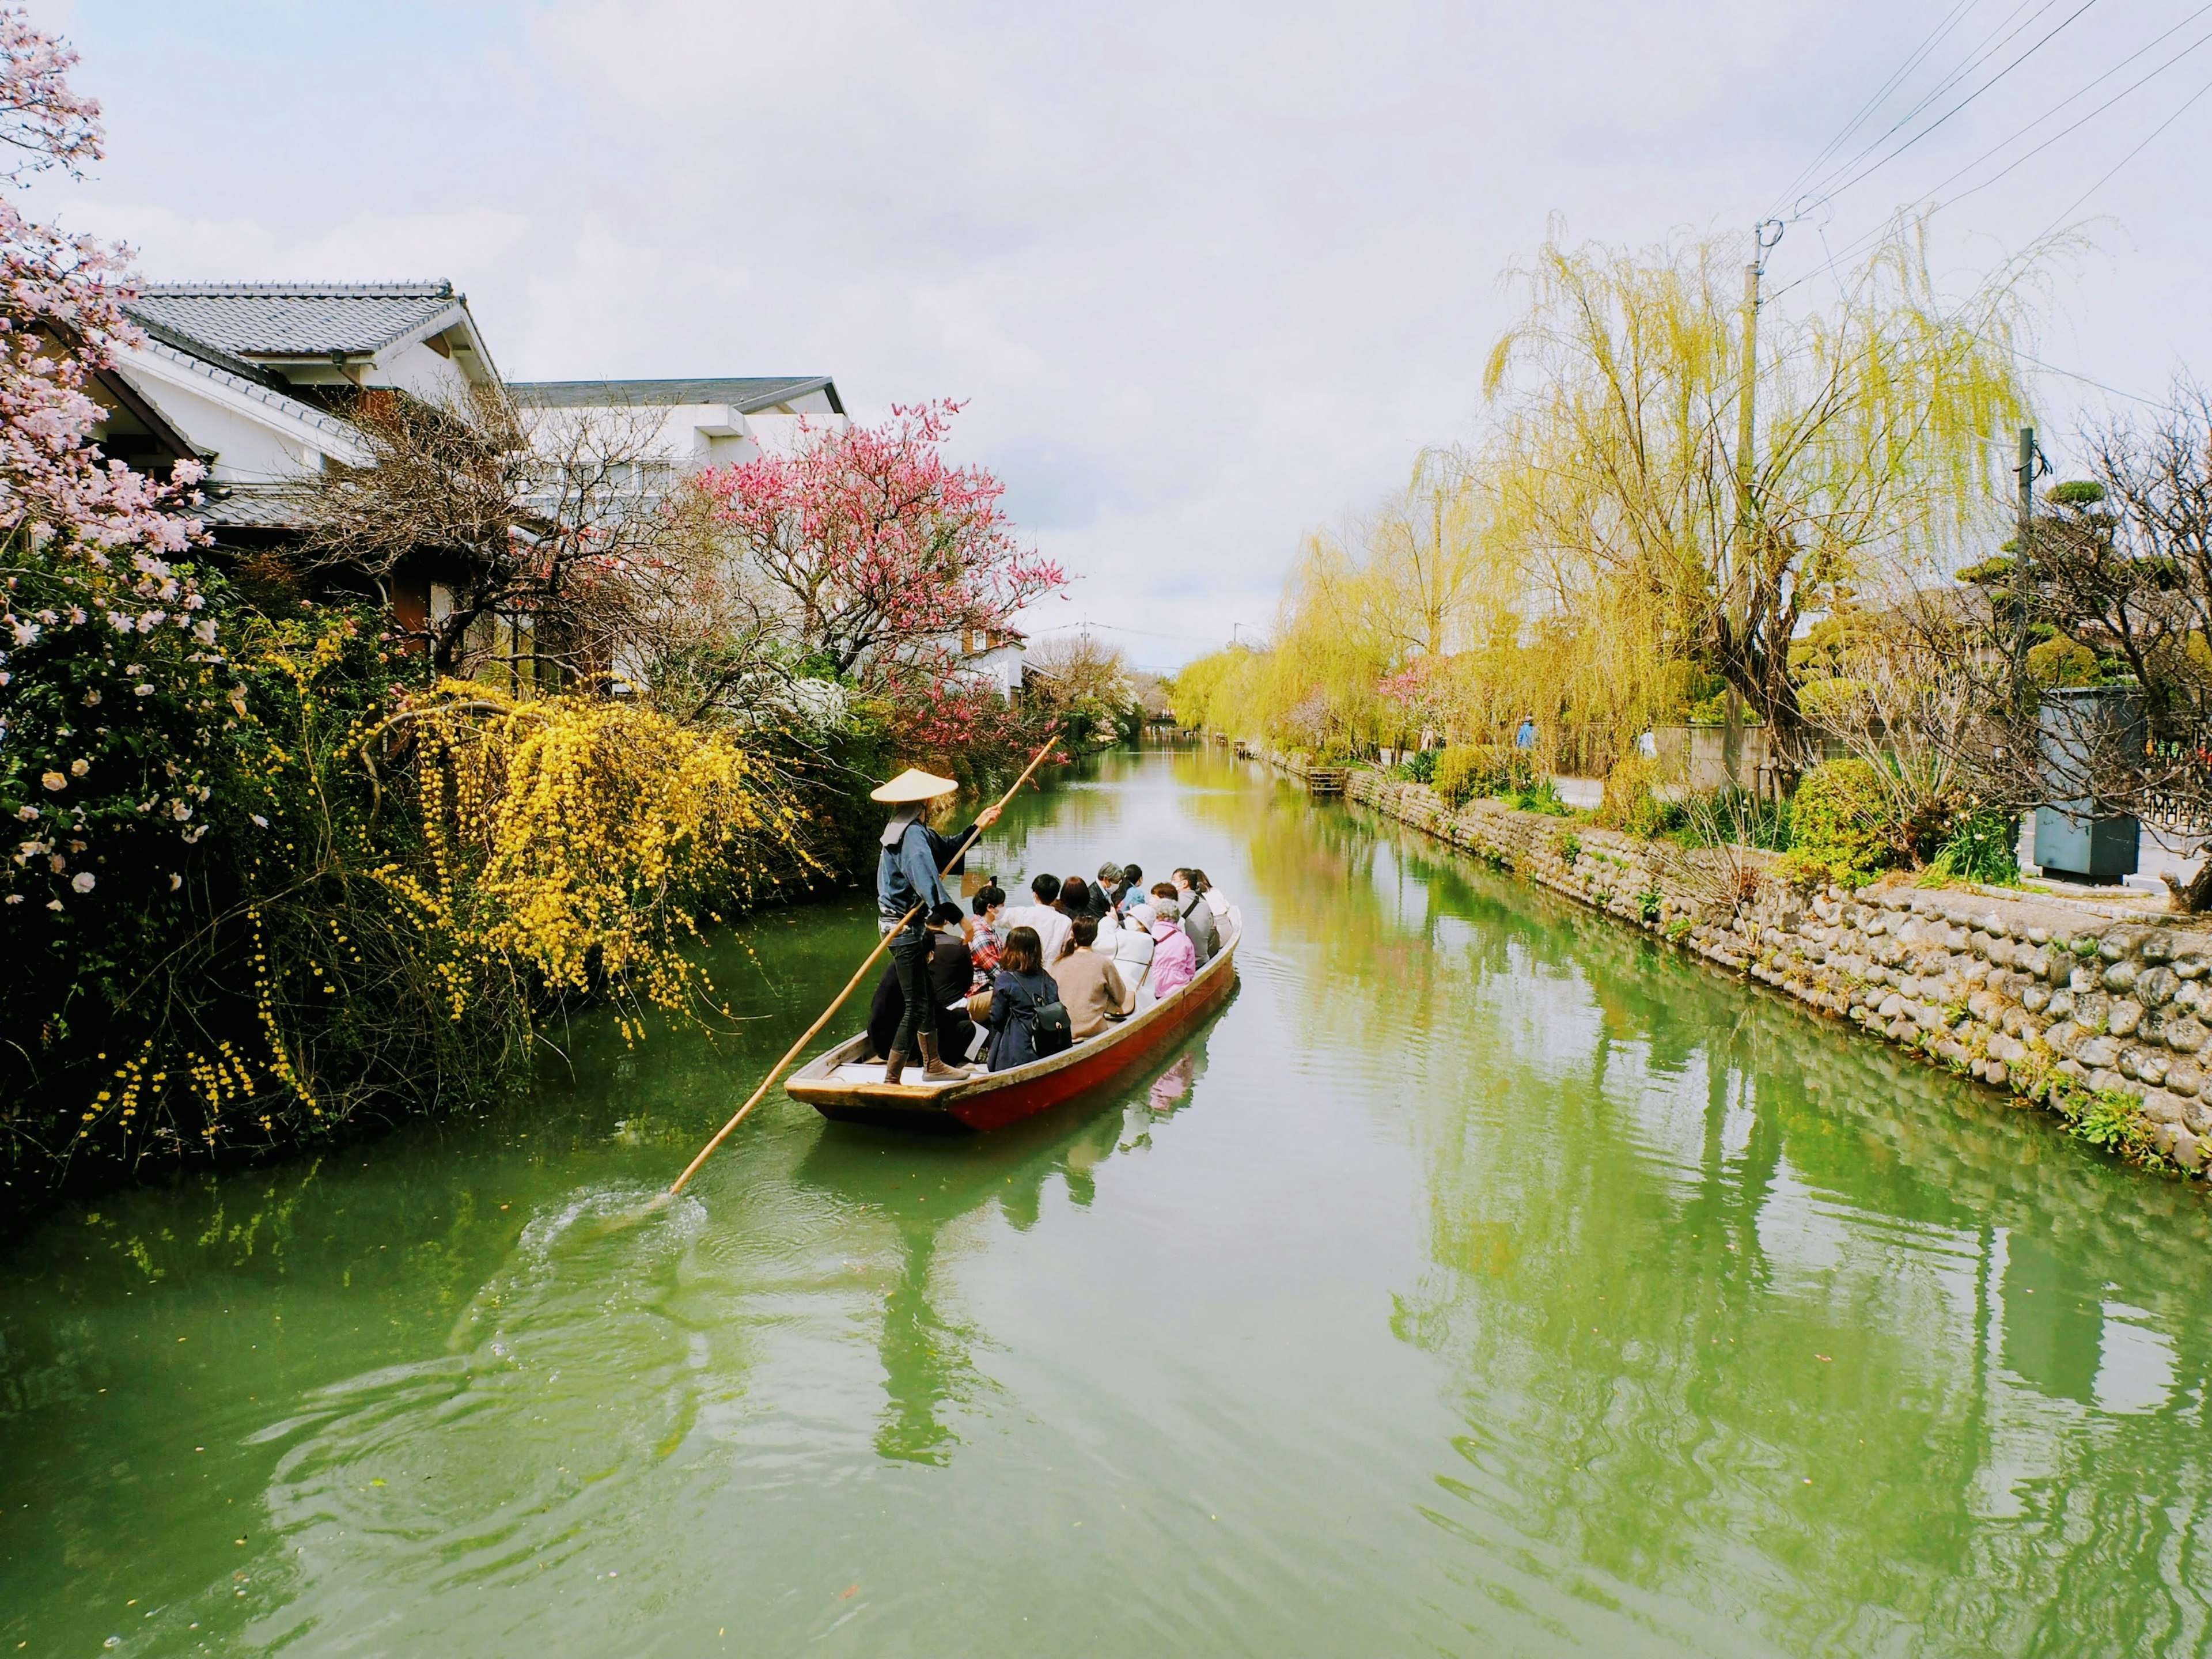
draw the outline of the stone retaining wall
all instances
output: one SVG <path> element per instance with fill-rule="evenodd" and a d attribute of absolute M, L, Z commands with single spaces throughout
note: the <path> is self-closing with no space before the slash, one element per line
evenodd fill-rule
<path fill-rule="evenodd" d="M 1352 772 L 1346 797 L 1674 944 L 1729 973 L 1746 975 L 1829 1017 L 1849 1021 L 1924 1059 L 2056 1110 L 2095 1138 L 2146 1162 L 2203 1175 L 2212 1162 L 2212 930 L 2166 917 L 2122 916 L 2093 904 L 1984 888 L 1923 890 L 1901 884 L 1808 893 L 1770 875 L 1774 855 L 1747 848 L 1680 848 L 1480 800 L 1454 811 L 1429 788 L 1364 769 Z M 1273 764 L 1299 775 L 1297 758 L 1268 753 Z"/>

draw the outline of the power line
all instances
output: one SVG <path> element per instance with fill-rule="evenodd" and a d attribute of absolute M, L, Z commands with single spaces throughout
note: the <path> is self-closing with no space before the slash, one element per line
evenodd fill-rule
<path fill-rule="evenodd" d="M 2096 0 L 2087 0 L 1996 74 L 1933 121 L 1886 155 L 1834 185 L 1820 185 L 1811 193 L 1817 202 L 1828 200 L 1860 182 L 1911 149 L 1987 93 L 2096 3 Z M 1925 108 L 1928 100 L 1917 108 Z"/>
<path fill-rule="evenodd" d="M 1971 48 L 1963 60 L 1943 75 L 1936 83 L 1886 130 L 1841 165 L 1844 169 L 1856 166 L 1928 107 L 1929 104 L 1957 85 L 2012 35 L 2005 33 L 2027 8 L 2030 0 L 2021 0 L 1977 46 Z M 2028 26 L 2057 0 L 2046 0 L 2020 27 Z"/>
<path fill-rule="evenodd" d="M 2168 128 L 2185 112 L 2212 90 L 2212 79 L 2209 81 L 2116 163 L 2061 213 L 2041 234 L 2048 236 L 2139 153 Z"/>
<path fill-rule="evenodd" d="M 2169 405 L 2160 400 L 2122 390 L 2077 372 L 2056 366 L 2021 352 L 2022 360 L 2047 372 L 2082 383 L 2114 396 L 2155 408 L 2166 409 Z"/>
<path fill-rule="evenodd" d="M 1775 198 L 1765 216 L 1773 216 L 1792 200 L 1802 185 L 1836 152 L 1956 25 L 1979 0 L 1960 0 L 1937 27 L 1861 106 L 1852 117 Z"/>
<path fill-rule="evenodd" d="M 1996 184 L 2020 167 L 2121 101 L 2212 40 L 2209 33 L 2190 44 L 2093 109 L 2011 161 L 1985 179 L 1929 208 L 1930 213 L 1948 208 Z M 1938 182 L 1926 193 L 1931 195 L 1973 171 L 2157 44 L 2212 9 L 2208 3 L 2160 36 Z M 2201 92 L 2190 100 L 2070 206 L 2069 214 L 2201 95 Z M 1839 257 L 1847 259 L 1888 233 L 1886 226 L 1869 232 L 1845 246 Z M 1775 290 L 1776 299 L 1819 273 L 1814 270 Z"/>
<path fill-rule="evenodd" d="M 1954 88 L 1990 58 L 1996 49 L 2021 31 L 2011 27 L 2030 1 L 2021 0 L 1979 44 L 1970 49 L 1964 60 L 1949 70 L 1887 129 L 1826 177 L 1830 178 L 1856 167 L 1939 99 Z M 1800 203 L 1832 194 L 1823 180 L 1809 186 L 1807 195 L 1799 198 Z M 2047 0 L 2019 25 L 2022 29 L 2031 25 L 2057 0 Z"/>

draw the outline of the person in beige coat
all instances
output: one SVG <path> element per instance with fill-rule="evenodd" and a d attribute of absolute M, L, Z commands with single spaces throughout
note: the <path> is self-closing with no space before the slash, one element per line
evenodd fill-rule
<path fill-rule="evenodd" d="M 1098 919 L 1086 914 L 1073 919 L 1067 944 L 1047 969 L 1060 988 L 1061 1001 L 1068 1012 L 1072 1038 L 1078 1042 L 1100 1033 L 1110 1021 L 1127 1017 L 1135 1007 L 1134 988 L 1125 981 L 1110 952 L 1096 950 Z"/>

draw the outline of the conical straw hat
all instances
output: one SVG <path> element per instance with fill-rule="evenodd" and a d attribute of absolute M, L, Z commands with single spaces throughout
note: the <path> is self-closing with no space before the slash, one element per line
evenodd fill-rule
<path fill-rule="evenodd" d="M 910 803 L 930 799 L 957 790 L 959 787 L 957 781 L 914 769 L 909 769 L 897 777 L 872 792 L 871 799 L 878 802 L 891 804 Z"/>

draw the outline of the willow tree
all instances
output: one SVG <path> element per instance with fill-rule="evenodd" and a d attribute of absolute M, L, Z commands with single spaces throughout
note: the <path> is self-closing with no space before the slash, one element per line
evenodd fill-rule
<path fill-rule="evenodd" d="M 1361 527 L 1364 544 L 1364 600 L 1377 633 L 1407 657 L 1437 657 L 1489 636 L 1488 614 L 1510 596 L 1511 583 L 1498 581 L 1490 562 L 1486 498 L 1468 455 L 1456 449 L 1425 448 L 1416 459 L 1409 481 Z"/>
<path fill-rule="evenodd" d="M 1613 672 L 1657 676 L 1669 659 L 1699 657 L 1767 723 L 1785 760 L 1808 758 L 1787 656 L 1800 622 L 1856 589 L 1940 568 L 1992 510 L 1996 452 L 1986 441 L 2022 410 L 2021 290 L 2035 267 L 2013 263 L 1954 304 L 1938 293 L 1920 224 L 1901 219 L 1830 305 L 1762 315 L 1755 377 L 1745 375 L 1740 241 L 1721 238 L 1636 251 L 1564 245 L 1558 225 L 1534 263 L 1513 273 L 1526 308 L 1492 349 L 1484 387 L 1498 414 L 1490 471 L 1498 492 L 1498 534 L 1517 544 L 1528 568 L 1544 573 L 1555 605 L 1601 619 Z M 1749 454 L 1736 441 L 1742 398 L 1758 413 Z"/>

